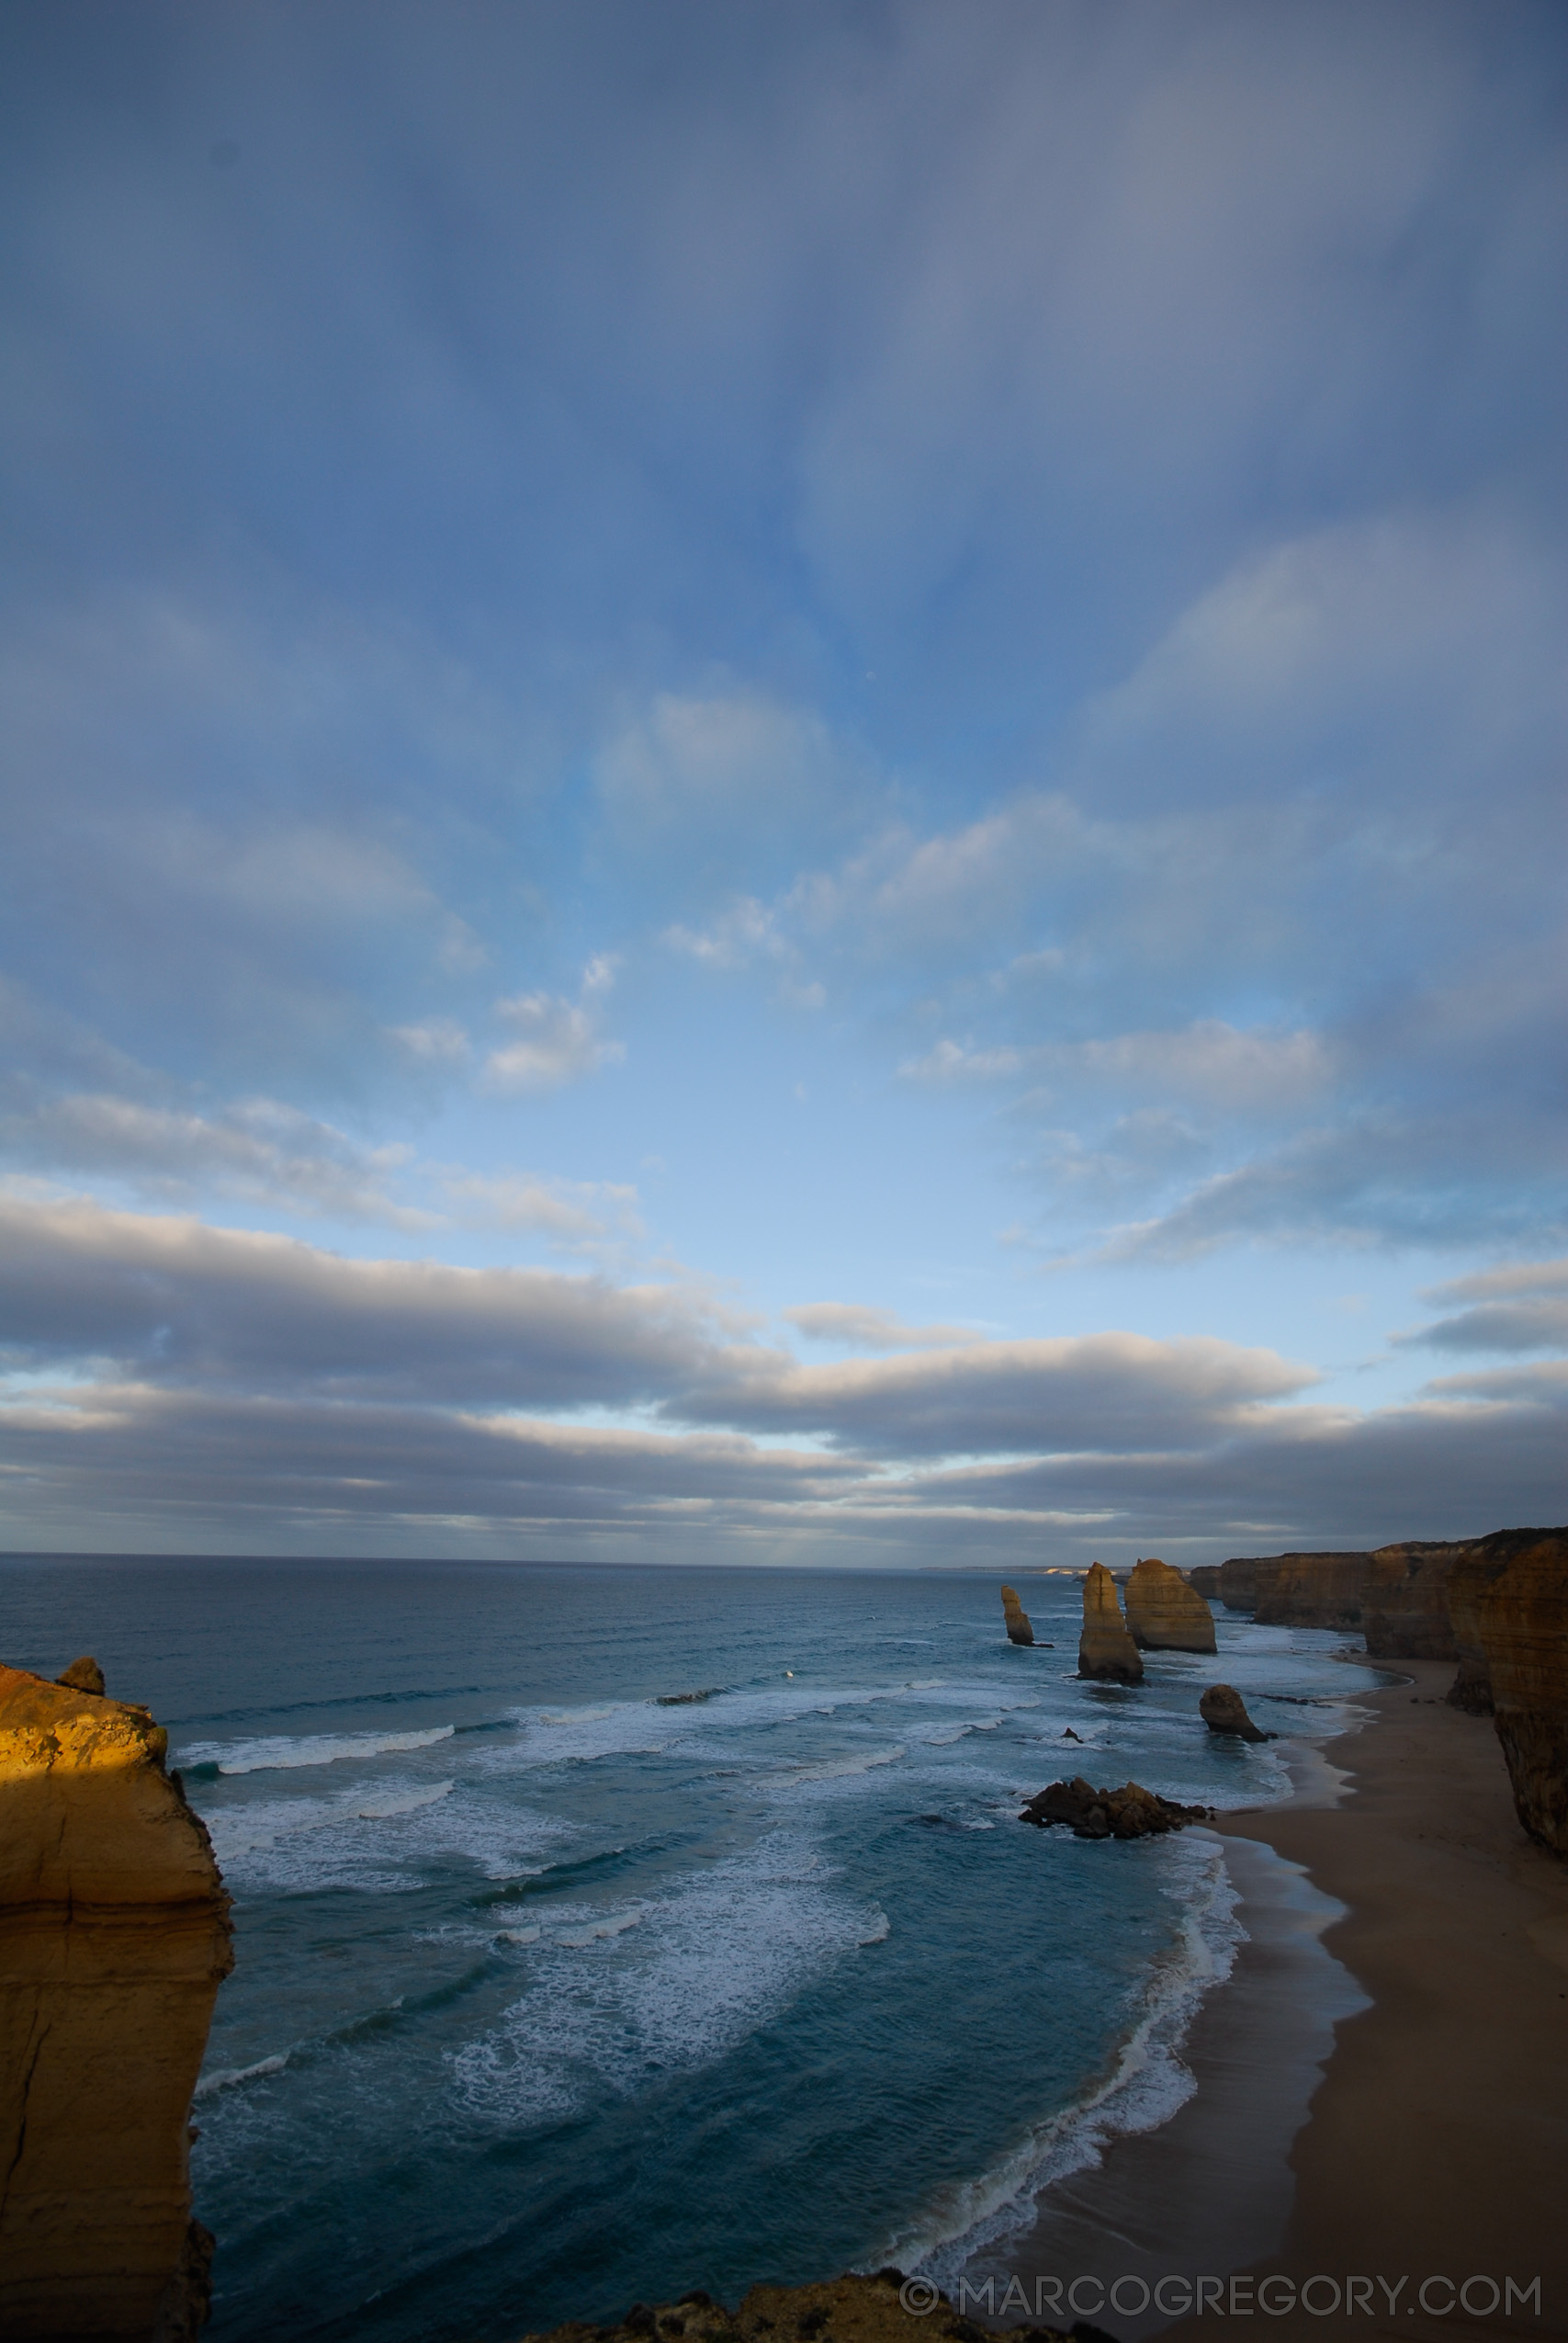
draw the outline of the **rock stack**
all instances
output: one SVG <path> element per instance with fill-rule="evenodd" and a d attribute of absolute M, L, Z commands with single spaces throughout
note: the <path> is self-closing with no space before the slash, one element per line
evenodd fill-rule
<path fill-rule="evenodd" d="M 1096 1789 L 1082 1776 L 1051 1784 L 1025 1805 L 1019 1818 L 1043 1828 L 1059 1824 L 1070 1827 L 1077 1837 L 1089 1839 L 1133 1839 L 1165 1833 L 1213 1818 L 1209 1808 L 1181 1805 L 1131 1782 L 1115 1790 Z"/>
<path fill-rule="evenodd" d="M 1251 1611 L 1258 1624 L 1350 1630 L 1360 1626 L 1363 1589 L 1373 1558 L 1369 1552 L 1292 1552 L 1269 1557 L 1233 1557 L 1219 1567 L 1219 1594 L 1227 1608 Z"/>
<path fill-rule="evenodd" d="M 1256 1726 L 1247 1711 L 1239 1692 L 1228 1685 L 1220 1683 L 1205 1691 L 1200 1701 L 1200 1715 L 1212 1732 L 1235 1736 L 1254 1743 L 1276 1737 Z"/>
<path fill-rule="evenodd" d="M 1022 1609 L 1016 1590 L 1004 1584 L 1001 1590 L 1005 1626 L 1009 1640 L 1016 1645 L 1032 1646 L 1034 1639 L 1032 1624 Z"/>
<path fill-rule="evenodd" d="M 1449 1582 L 1454 1565 L 1467 1549 L 1463 1543 L 1407 1541 L 1376 1549 L 1371 1556 L 1361 1592 L 1362 1621 L 1369 1657 L 1381 1658 L 1444 1660 L 1458 1658 L 1450 1613 Z"/>
<path fill-rule="evenodd" d="M 1216 1651 L 1214 1621 L 1207 1604 L 1179 1571 L 1154 1556 L 1137 1562 L 1126 1587 L 1126 1623 L 1138 1648 L 1209 1653 Z"/>
<path fill-rule="evenodd" d="M 205 1829 L 164 1769 L 166 1737 L 145 1710 L 103 1698 L 96 1662 L 77 1661 L 61 1684 L 0 1666 L 0 2333 L 7 2338 L 183 2338 L 195 2334 L 204 2311 L 211 2237 L 191 2220 L 188 2116 L 218 1985 L 231 1964 L 227 1899 Z"/>
<path fill-rule="evenodd" d="M 1101 1563 L 1094 1562 L 1086 1576 L 1083 1598 L 1084 1613 L 1078 1657 L 1078 1675 L 1083 1679 L 1136 1684 L 1143 1681 L 1143 1662 L 1122 1615 L 1113 1578 Z"/>

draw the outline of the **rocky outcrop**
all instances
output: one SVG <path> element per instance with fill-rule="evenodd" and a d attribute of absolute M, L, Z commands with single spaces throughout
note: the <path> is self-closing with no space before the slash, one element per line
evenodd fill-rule
<path fill-rule="evenodd" d="M 210 2237 L 190 2220 L 188 2113 L 219 1982 L 231 1965 L 227 1899 L 205 1829 L 165 1770 L 166 1737 L 146 1711 L 82 1689 L 80 1661 L 69 1685 L 0 1667 L 0 2331 L 6 2338 L 92 2337 L 96 2343 L 183 2343 L 203 2316 Z"/>
<path fill-rule="evenodd" d="M 637 2303 L 611 2325 L 572 2323 L 524 2337 L 522 2343 L 654 2343 L 654 2338 L 669 2338 L 671 2343 L 987 2343 L 987 2331 L 958 2313 L 947 2296 L 923 2278 L 910 2281 L 910 2309 L 901 2300 L 902 2271 L 887 2268 L 874 2277 L 848 2275 L 828 2282 L 790 2287 L 764 2284 L 752 2287 L 734 2313 L 700 2290 L 663 2306 Z M 1013 2329 L 1010 2343 L 1110 2343 L 1100 2330 L 1077 2319 L 1067 2330 L 1055 2326 Z"/>
<path fill-rule="evenodd" d="M 1209 1808 L 1181 1805 L 1131 1782 L 1115 1790 L 1096 1789 L 1082 1776 L 1052 1783 L 1025 1805 L 1019 1818 L 1043 1828 L 1059 1824 L 1070 1827 L 1077 1837 L 1088 1839 L 1133 1839 L 1163 1834 L 1213 1818 Z"/>
<path fill-rule="evenodd" d="M 1469 1687 L 1461 1704 L 1479 1709 L 1490 1699 L 1520 1822 L 1529 1835 L 1559 1854 L 1568 1854 L 1568 1528 L 1508 1530 L 1466 1544 L 1454 1560 L 1448 1583 L 1461 1662 L 1456 1692 Z"/>
<path fill-rule="evenodd" d="M 84 1656 L 73 1662 L 55 1681 L 61 1686 L 101 1696 L 106 1692 L 106 1683 L 103 1672 L 96 1660 L 89 1656 Z"/>
<path fill-rule="evenodd" d="M 1005 1627 L 1010 1641 L 1016 1645 L 1032 1646 L 1034 1639 L 1032 1624 L 1022 1609 L 1015 1589 L 1004 1584 L 1001 1590 Z"/>
<path fill-rule="evenodd" d="M 1204 1601 L 1220 1600 L 1220 1566 L 1195 1566 L 1186 1573 L 1189 1583 Z"/>
<path fill-rule="evenodd" d="M 1380 1658 L 1447 1660 L 1458 1657 L 1448 1601 L 1449 1579 L 1457 1558 L 1467 1549 L 1463 1543 L 1410 1541 L 1379 1548 L 1371 1554 L 1361 1590 L 1360 1606 L 1368 1656 Z"/>
<path fill-rule="evenodd" d="M 1235 1688 L 1226 1684 L 1218 1684 L 1206 1690 L 1200 1700 L 1200 1715 L 1212 1732 L 1235 1736 L 1249 1741 L 1259 1742 L 1276 1737 L 1257 1726 L 1250 1718 L 1241 1696 Z"/>
<path fill-rule="evenodd" d="M 1094 1562 L 1086 1576 L 1083 1595 L 1083 1621 L 1078 1657 L 1079 1678 L 1134 1684 L 1143 1681 L 1143 1663 L 1121 1610 L 1114 1579 L 1102 1564 Z"/>
<path fill-rule="evenodd" d="M 1251 1611 L 1258 1624 L 1353 1630 L 1360 1625 L 1362 1589 L 1372 1556 L 1366 1552 L 1292 1552 L 1268 1557 L 1234 1557 L 1219 1567 L 1219 1590 L 1227 1608 Z"/>
<path fill-rule="evenodd" d="M 1212 1653 L 1216 1649 L 1214 1621 L 1207 1604 L 1177 1570 L 1155 1556 L 1138 1561 L 1126 1585 L 1125 1613 L 1128 1629 L 1139 1648 Z"/>

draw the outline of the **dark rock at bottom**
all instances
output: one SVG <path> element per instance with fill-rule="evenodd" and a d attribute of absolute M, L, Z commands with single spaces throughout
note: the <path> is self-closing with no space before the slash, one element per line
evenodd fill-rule
<path fill-rule="evenodd" d="M 661 2308 L 636 2303 L 619 2321 L 599 2326 L 575 2322 L 524 2338 L 524 2343 L 992 2343 L 990 2332 L 960 2315 L 947 2297 L 922 2278 L 906 2281 L 898 2269 L 887 2269 L 872 2277 L 849 2274 L 831 2281 L 791 2287 L 761 2284 L 752 2288 L 733 2314 L 700 2290 Z M 1067 2329 L 1033 2326 L 1009 2330 L 1011 2343 L 1111 2343 L 1103 2331 L 1079 2320 Z M 919 2307 L 906 2307 L 906 2284 Z"/>
<path fill-rule="evenodd" d="M 1068 1827 L 1080 1838 L 1130 1839 L 1166 1833 L 1212 1819 L 1212 1810 L 1201 1805 L 1187 1806 L 1167 1799 L 1133 1782 L 1113 1790 L 1097 1789 L 1082 1777 L 1052 1783 L 1025 1805 L 1019 1818 L 1043 1828 L 1059 1824 Z"/>

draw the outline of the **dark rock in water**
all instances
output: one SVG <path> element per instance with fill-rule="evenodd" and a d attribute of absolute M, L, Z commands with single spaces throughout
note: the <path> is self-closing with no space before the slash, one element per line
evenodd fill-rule
<path fill-rule="evenodd" d="M 1220 1600 L 1219 1566 L 1195 1566 L 1186 1573 L 1188 1582 L 1204 1601 Z"/>
<path fill-rule="evenodd" d="M 1062 1737 L 1071 1740 L 1081 1745 L 1081 1738 L 1071 1726 L 1067 1726 L 1064 1731 Z"/>
<path fill-rule="evenodd" d="M 1032 1624 L 1022 1609 L 1015 1590 L 1005 1584 L 1001 1590 L 1005 1625 L 1009 1639 L 1015 1645 L 1031 1646 L 1034 1640 Z"/>
<path fill-rule="evenodd" d="M 656 1705 L 679 1705 L 701 1703 L 715 1696 L 716 1692 L 722 1688 L 707 1688 L 670 1695 L 656 1696 Z"/>
<path fill-rule="evenodd" d="M 1083 1624 L 1079 1647 L 1078 1675 L 1086 1680 L 1119 1681 L 1132 1685 L 1143 1682 L 1143 1662 L 1122 1613 L 1115 1582 L 1108 1569 L 1097 1560 L 1086 1575 L 1083 1594 Z"/>
<path fill-rule="evenodd" d="M 1080 1838 L 1129 1839 L 1165 1833 L 1212 1818 L 1210 1808 L 1188 1806 L 1168 1800 L 1131 1782 L 1115 1790 L 1097 1789 L 1081 1776 L 1068 1782 L 1054 1783 L 1026 1804 L 1019 1818 L 1043 1828 L 1057 1824 L 1067 1826 Z"/>
<path fill-rule="evenodd" d="M 1127 1583 L 1125 1596 L 1126 1624 L 1138 1648 L 1210 1653 L 1216 1649 L 1214 1619 L 1208 1606 L 1179 1572 L 1155 1556 L 1139 1560 Z"/>
<path fill-rule="evenodd" d="M 1200 1715 L 1211 1731 L 1237 1737 L 1249 1741 L 1261 1742 L 1277 1737 L 1258 1727 L 1250 1718 L 1239 1692 L 1227 1684 L 1219 1684 L 1205 1690 L 1200 1701 Z"/>
<path fill-rule="evenodd" d="M 55 1681 L 60 1686 L 98 1696 L 105 1695 L 106 1685 L 103 1672 L 96 1659 L 89 1656 L 84 1656 L 74 1660 Z"/>

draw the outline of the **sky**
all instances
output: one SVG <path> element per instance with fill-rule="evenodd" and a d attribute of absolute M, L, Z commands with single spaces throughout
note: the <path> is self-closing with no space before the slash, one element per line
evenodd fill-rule
<path fill-rule="evenodd" d="M 13 1549 L 1016 1568 L 1367 1545 L 1568 1520 L 1568 502 L 1565 477 L 1568 16 L 1535 0 L 6 0 L 0 10 L 4 789 L 0 865 L 0 1545 Z"/>

